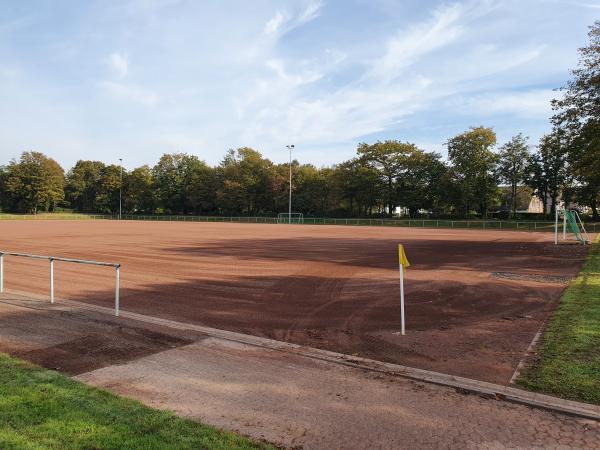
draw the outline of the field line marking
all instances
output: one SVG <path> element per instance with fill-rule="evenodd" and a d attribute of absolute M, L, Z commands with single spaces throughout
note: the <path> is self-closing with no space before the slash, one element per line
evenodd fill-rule
<path fill-rule="evenodd" d="M 526 351 L 524 355 L 519 362 L 509 382 L 511 384 L 515 384 L 516 380 L 525 366 L 527 361 L 531 356 L 534 352 L 546 326 L 548 320 L 546 319 L 542 324 L 533 338 Z"/>

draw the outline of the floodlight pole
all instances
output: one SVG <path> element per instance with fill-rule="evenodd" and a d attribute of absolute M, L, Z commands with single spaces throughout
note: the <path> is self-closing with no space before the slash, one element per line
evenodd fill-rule
<path fill-rule="evenodd" d="M 122 195 L 123 177 L 123 173 L 122 158 L 119 158 L 120 164 L 120 181 L 119 200 L 119 220 L 121 220 L 122 216 Z"/>
<path fill-rule="evenodd" d="M 294 145 L 293 144 L 285 146 L 289 149 L 289 194 L 288 215 L 288 223 L 291 224 L 292 202 L 292 149 L 294 149 Z"/>

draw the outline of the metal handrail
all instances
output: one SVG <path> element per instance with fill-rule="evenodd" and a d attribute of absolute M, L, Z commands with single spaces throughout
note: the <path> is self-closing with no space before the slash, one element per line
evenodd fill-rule
<path fill-rule="evenodd" d="M 25 257 L 35 259 L 44 259 L 50 261 L 50 303 L 55 304 L 54 287 L 54 262 L 56 261 L 81 264 L 111 267 L 115 267 L 115 314 L 118 318 L 120 307 L 120 272 L 121 264 L 71 258 L 47 256 L 16 252 L 0 251 L 0 293 L 4 293 L 4 256 Z"/>
<path fill-rule="evenodd" d="M 6 255 L 20 257 L 28 257 L 36 259 L 45 259 L 66 262 L 78 263 L 83 264 L 114 267 L 116 268 L 121 266 L 120 264 L 88 260 L 70 258 L 47 256 L 39 255 L 23 253 L 12 252 L 0 251 L 0 255 Z"/>

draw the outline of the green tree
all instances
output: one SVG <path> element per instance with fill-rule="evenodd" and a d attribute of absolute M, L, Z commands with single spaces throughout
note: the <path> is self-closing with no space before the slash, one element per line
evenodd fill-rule
<path fill-rule="evenodd" d="M 339 194 L 336 188 L 334 176 L 334 169 L 329 167 L 323 167 L 318 170 L 318 177 L 315 183 L 313 190 L 315 196 L 313 200 L 316 204 L 315 209 L 316 210 L 315 215 L 324 216 L 330 215 L 332 210 L 337 206 Z"/>
<path fill-rule="evenodd" d="M 83 212 L 99 212 L 97 201 L 102 173 L 106 166 L 103 162 L 98 161 L 78 160 L 74 167 L 70 169 L 66 176 L 65 195 L 66 200 L 73 209 Z"/>
<path fill-rule="evenodd" d="M 287 210 L 289 187 L 289 165 L 287 164 L 274 164 L 271 168 L 271 203 L 270 209 L 275 213 L 285 212 Z M 292 161 L 294 173 L 299 165 L 297 161 Z"/>
<path fill-rule="evenodd" d="M 513 203 L 515 200 L 517 205 L 516 210 L 526 210 L 529 206 L 534 192 L 532 188 L 527 185 L 518 185 L 516 192 L 516 200 L 510 186 L 501 186 L 500 191 L 500 205 L 502 209 L 510 214 L 513 208 Z"/>
<path fill-rule="evenodd" d="M 246 147 L 235 150 L 229 150 L 219 167 L 219 175 L 221 179 L 221 186 L 217 194 L 220 204 L 227 213 L 239 213 L 252 215 L 272 213 L 273 182 L 272 182 L 273 166 L 272 162 L 264 158 L 257 150 Z"/>
<path fill-rule="evenodd" d="M 186 214 L 194 209 L 190 190 L 198 176 L 197 172 L 204 170 L 206 164 L 195 156 L 182 153 L 176 153 L 174 154 L 164 154 L 156 165 L 152 169 L 152 176 L 154 180 L 157 198 L 159 205 L 164 212 L 174 214 Z"/>
<path fill-rule="evenodd" d="M 299 165 L 295 168 L 294 177 L 295 192 L 294 193 L 293 204 L 295 212 L 300 212 L 308 216 L 321 216 L 325 215 L 329 201 L 331 186 L 324 170 L 315 167 L 308 164 L 306 165 Z"/>
<path fill-rule="evenodd" d="M 124 173 L 123 186 L 123 208 L 126 212 L 135 213 L 145 213 L 152 214 L 155 208 L 154 184 L 150 167 L 145 165 L 135 169 L 128 173 Z"/>
<path fill-rule="evenodd" d="M 588 46 L 579 49 L 579 63 L 577 68 L 571 72 L 573 77 L 562 90 L 564 97 L 553 100 L 553 107 L 556 112 L 552 119 L 555 126 L 563 134 L 568 151 L 568 160 L 570 164 L 570 168 L 577 184 L 578 200 L 591 207 L 594 219 L 599 220 L 598 207 L 600 200 L 600 21 L 596 21 L 590 28 L 588 35 L 590 42 Z"/>
<path fill-rule="evenodd" d="M 203 161 L 197 161 L 190 167 L 190 171 L 186 181 L 185 191 L 186 199 L 189 208 L 197 215 L 212 213 L 217 210 L 216 195 L 219 185 L 216 170 L 208 165 Z"/>
<path fill-rule="evenodd" d="M 376 207 L 382 192 L 385 187 L 379 172 L 369 163 L 363 158 L 355 158 L 348 161 L 338 164 L 335 169 L 334 177 L 341 196 L 340 200 L 345 200 L 344 204 L 339 204 L 338 207 L 344 211 L 344 215 L 351 216 L 365 216 L 373 213 L 373 208 Z"/>
<path fill-rule="evenodd" d="M 121 188 L 121 166 L 110 164 L 112 165 L 107 165 L 101 170 L 97 188 L 95 203 L 96 210 L 103 213 L 117 214 L 119 209 L 119 196 Z M 123 175 L 125 178 L 126 174 L 124 171 Z"/>
<path fill-rule="evenodd" d="M 384 202 L 387 207 L 388 214 L 392 214 L 395 208 L 398 204 L 397 191 L 394 184 L 408 171 L 409 164 L 408 160 L 410 156 L 420 151 L 414 144 L 401 142 L 394 140 L 388 140 L 370 145 L 363 143 L 358 146 L 357 152 L 362 161 L 370 166 L 380 174 L 384 187 Z"/>
<path fill-rule="evenodd" d="M 35 214 L 40 210 L 45 211 L 52 211 L 64 198 L 64 190 L 65 182 L 63 169 L 56 161 L 38 152 L 23 152 L 19 160 L 12 160 L 6 168 L 3 180 L 4 188 L 10 209 L 21 212 L 27 212 Z"/>
<path fill-rule="evenodd" d="M 564 191 L 567 184 L 567 150 L 561 134 L 555 132 L 542 137 L 536 152 L 530 156 L 528 169 L 527 184 L 534 190 L 534 194 L 541 200 L 544 205 L 545 212 L 553 216 L 559 198 Z M 549 198 L 550 200 L 550 210 L 546 212 L 546 206 Z"/>
<path fill-rule="evenodd" d="M 472 208 L 477 205 L 481 217 L 485 218 L 491 204 L 498 195 L 497 179 L 495 171 L 498 157 L 492 150 L 496 143 L 496 135 L 492 129 L 480 126 L 471 129 L 448 140 L 448 155 L 451 162 L 454 178 L 459 192 L 462 209 L 465 216 L 469 214 Z"/>
<path fill-rule="evenodd" d="M 521 133 L 511 138 L 509 142 L 500 147 L 498 167 L 498 171 L 499 179 L 510 187 L 509 206 L 510 204 L 511 217 L 516 218 L 518 190 L 518 186 L 524 182 L 526 177 L 530 154 L 527 139 Z"/>
<path fill-rule="evenodd" d="M 397 183 L 397 196 L 399 205 L 409 209 L 410 216 L 415 216 L 420 209 L 430 210 L 435 209 L 439 209 L 442 205 L 444 194 L 444 178 L 447 171 L 447 168 L 441 160 L 441 155 L 418 150 L 409 154 L 406 160 L 406 170 L 404 176 L 399 179 Z"/>
<path fill-rule="evenodd" d="M 10 209 L 9 195 L 6 189 L 6 180 L 8 173 L 7 167 L 4 166 L 0 166 L 0 211 L 6 211 Z"/>

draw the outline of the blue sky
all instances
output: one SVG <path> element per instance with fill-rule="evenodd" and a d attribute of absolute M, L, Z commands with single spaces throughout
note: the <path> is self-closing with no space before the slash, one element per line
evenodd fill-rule
<path fill-rule="evenodd" d="M 98 159 L 111 163 L 122 157 L 127 168 L 155 163 L 162 153 L 180 151 L 194 154 L 212 164 L 218 163 L 228 148 L 251 146 L 278 163 L 287 160 L 285 144 L 295 143 L 297 160 L 321 165 L 335 163 L 354 156 L 357 143 L 391 138 L 418 143 L 421 148 L 445 153 L 444 141 L 473 125 L 493 126 L 501 143 L 521 131 L 534 143 L 549 129 L 550 99 L 557 94 L 552 90 L 564 84 L 577 62 L 577 48 L 587 44 L 587 27 L 600 17 L 600 0 L 487 0 L 454 2 L 377 0 L 200 1 L 194 0 L 70 1 L 9 1 L 0 2 L 0 165 L 26 150 L 43 151 L 69 169 L 77 159 Z"/>

